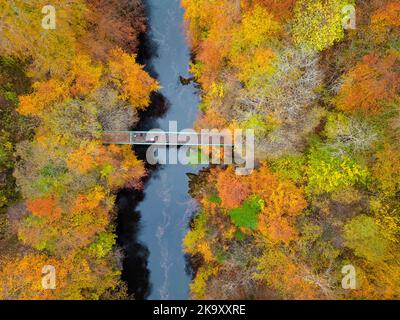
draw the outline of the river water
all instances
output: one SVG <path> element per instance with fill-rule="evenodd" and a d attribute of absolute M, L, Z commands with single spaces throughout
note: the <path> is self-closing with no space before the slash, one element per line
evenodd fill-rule
<path fill-rule="evenodd" d="M 182 249 L 182 241 L 188 229 L 190 220 L 196 209 L 196 204 L 188 193 L 188 173 L 197 173 L 200 168 L 177 164 L 153 167 L 149 168 L 149 175 L 142 192 L 121 191 L 117 200 L 119 214 L 117 231 L 119 244 L 124 248 L 126 255 L 123 265 L 123 279 L 128 283 L 129 291 L 138 299 L 188 299 L 191 279 L 190 269 Z M 154 98 L 151 106 L 138 127 L 141 130 L 159 128 L 168 131 L 169 121 L 177 121 L 178 131 L 192 127 L 197 115 L 199 96 L 193 83 L 183 87 L 178 76 L 189 77 L 190 50 L 186 41 L 183 20 L 183 10 L 180 5 L 180 0 L 145 0 L 149 29 L 146 38 L 147 49 L 142 58 L 147 70 L 158 79 L 162 87 L 159 96 Z M 144 159 L 145 150 L 134 150 Z"/>

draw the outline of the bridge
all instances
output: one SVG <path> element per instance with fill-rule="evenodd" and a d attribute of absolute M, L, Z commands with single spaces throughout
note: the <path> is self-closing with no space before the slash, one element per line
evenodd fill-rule
<path fill-rule="evenodd" d="M 207 146 L 230 147 L 234 147 L 234 145 L 231 138 L 227 137 L 220 133 L 201 133 L 189 131 L 187 132 L 183 131 L 179 132 L 151 131 L 105 131 L 102 138 L 104 144 L 135 145 L 141 145 L 176 146 Z"/>

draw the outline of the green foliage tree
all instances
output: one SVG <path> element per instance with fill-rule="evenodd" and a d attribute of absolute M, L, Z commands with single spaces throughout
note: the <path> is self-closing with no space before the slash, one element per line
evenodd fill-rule
<path fill-rule="evenodd" d="M 241 228 L 241 227 L 250 229 L 254 230 L 257 228 L 258 220 L 258 216 L 261 210 L 264 205 L 264 203 L 262 199 L 256 196 L 252 196 L 244 201 L 241 207 L 232 209 L 229 212 L 230 217 L 236 226 Z"/>

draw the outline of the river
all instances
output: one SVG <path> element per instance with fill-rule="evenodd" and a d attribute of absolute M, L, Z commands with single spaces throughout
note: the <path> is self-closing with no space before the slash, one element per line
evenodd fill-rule
<path fill-rule="evenodd" d="M 145 182 L 143 192 L 121 191 L 117 200 L 119 211 L 117 226 L 118 242 L 124 249 L 126 256 L 123 262 L 123 278 L 128 284 L 129 292 L 137 299 L 188 299 L 191 276 L 190 268 L 182 249 L 182 241 L 189 227 L 190 220 L 196 210 L 196 204 L 188 193 L 188 173 L 196 173 L 201 169 L 177 164 L 153 167 L 149 167 L 149 176 Z M 179 80 L 179 76 L 189 78 L 190 49 L 186 40 L 183 19 L 183 10 L 180 5 L 180 0 L 145 0 L 149 29 L 144 40 L 146 48 L 142 50 L 141 58 L 146 65 L 146 69 L 159 81 L 162 88 L 143 117 L 137 129 L 144 130 L 158 128 L 168 131 L 169 121 L 177 121 L 179 130 L 192 127 L 198 113 L 199 95 L 194 84 L 183 86 Z M 145 150 L 135 148 L 135 152 L 144 160 Z"/>

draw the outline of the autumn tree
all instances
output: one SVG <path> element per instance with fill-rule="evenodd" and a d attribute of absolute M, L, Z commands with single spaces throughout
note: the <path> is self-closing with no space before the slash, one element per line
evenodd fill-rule
<path fill-rule="evenodd" d="M 0 299 L 4 300 L 9 299 L 47 299 L 56 297 L 53 290 L 43 290 L 42 283 L 42 270 L 46 265 L 50 265 L 59 267 L 60 266 L 57 260 L 40 254 L 29 254 L 22 257 L 7 257 L 3 258 L 0 267 Z M 65 280 L 65 275 L 61 272 L 59 272 L 59 279 L 58 294 L 62 287 L 61 283 Z"/>
<path fill-rule="evenodd" d="M 80 255 L 68 255 L 62 258 L 56 258 L 41 254 L 30 252 L 24 255 L 20 255 L 13 257 L 8 256 L 3 258 L 0 264 L 0 299 L 5 300 L 40 300 L 51 299 L 82 300 L 91 299 L 98 300 L 106 293 L 108 288 L 118 286 L 118 279 L 119 273 L 115 270 L 112 262 L 103 260 L 94 260 L 90 261 L 86 258 Z M 44 274 L 41 272 L 46 271 L 45 266 L 50 266 L 54 267 L 56 279 L 56 288 L 53 290 L 43 290 L 42 281 Z"/>
<path fill-rule="evenodd" d="M 231 65 L 238 68 L 238 79 L 250 86 L 252 82 L 262 81 L 262 76 L 266 74 L 272 74 L 274 69 L 272 63 L 276 55 L 270 47 L 272 40 L 279 35 L 281 27 L 279 23 L 274 18 L 263 6 L 256 6 L 252 9 L 244 14 L 241 23 L 233 29 L 233 37 L 232 48 L 229 56 Z"/>
<path fill-rule="evenodd" d="M 379 138 L 378 131 L 375 126 L 368 122 L 368 119 L 354 115 L 346 115 L 342 113 L 330 113 L 327 117 L 327 121 L 324 132 L 328 140 L 329 145 L 338 153 L 342 155 L 348 154 L 353 155 L 361 154 L 370 151 Z"/>
<path fill-rule="evenodd" d="M 38 217 L 48 217 L 51 219 L 56 219 L 60 218 L 62 211 L 62 210 L 58 205 L 57 198 L 56 200 L 54 196 L 46 196 L 46 197 L 29 200 L 25 203 L 29 211 L 34 215 Z"/>
<path fill-rule="evenodd" d="M 245 50 L 247 46 L 257 48 L 269 43 L 274 37 L 278 36 L 281 26 L 274 18 L 272 14 L 264 7 L 257 5 L 253 8 L 244 14 L 242 18 L 241 23 L 234 32 L 235 32 L 235 38 L 233 44 L 232 43 L 233 50 Z"/>
<path fill-rule="evenodd" d="M 66 98 L 66 89 L 63 84 L 59 80 L 52 79 L 48 81 L 42 81 L 34 83 L 33 88 L 35 92 L 29 95 L 23 96 L 20 97 L 20 105 L 18 109 L 19 113 L 23 115 L 40 115 L 44 111 L 46 107 L 56 102 L 61 101 Z"/>
<path fill-rule="evenodd" d="M 384 149 L 377 153 L 377 160 L 374 165 L 373 172 L 374 177 L 378 180 L 380 189 L 385 195 L 390 196 L 395 196 L 400 190 L 400 153 L 390 145 L 385 145 Z"/>
<path fill-rule="evenodd" d="M 146 73 L 143 66 L 137 64 L 132 50 L 136 48 L 138 34 L 144 30 L 141 4 L 137 1 L 55 1 L 57 30 L 42 28 L 42 8 L 48 4 L 41 0 L 27 2 L 18 0 L 13 2 L 0 1 L 0 55 L 7 56 L 6 60 L 20 62 L 32 82 L 31 91 L 26 90 L 19 96 L 7 91 L 7 96 L 18 104 L 17 110 L 32 127 L 29 138 L 16 146 L 14 176 L 23 200 L 10 216 L 10 234 L 19 240 L 18 248 L 25 248 L 13 256 L 1 256 L 0 273 L 0 296 L 5 299 L 96 299 L 124 288 L 118 280 L 120 275 L 113 223 L 115 192 L 121 188 L 141 188 L 141 179 L 146 173 L 143 165 L 129 147 L 104 145 L 101 139 L 103 130 L 129 129 L 137 120 L 137 109 L 148 107 L 151 92 L 159 88 L 157 82 Z M 58 290 L 45 292 L 40 288 L 41 269 L 45 264 L 55 265 L 58 273 Z M 7 136 L 1 130 L 0 139 L 0 162 L 14 152 L 14 146 L 3 142 Z M 5 80 L 1 72 L 0 85 Z M 128 16 L 141 18 L 128 20 Z M 0 102 L 3 109 L 3 97 Z M 118 295 L 124 294 L 123 289 Z"/>
<path fill-rule="evenodd" d="M 365 185 L 368 174 L 369 176 L 368 170 L 346 155 L 341 156 L 335 155 L 334 151 L 329 146 L 317 145 L 311 148 L 308 158 L 308 164 L 306 169 L 308 180 L 308 190 L 316 194 L 320 194 L 326 192 L 332 192 L 342 188 L 357 185 Z"/>
<path fill-rule="evenodd" d="M 336 42 L 342 40 L 344 36 L 344 30 L 342 24 L 343 17 L 342 10 L 349 2 L 345 0 L 329 0 L 325 1 L 321 0 L 301 0 L 296 2 L 294 10 L 295 14 L 293 30 L 293 36 L 297 45 L 305 47 L 312 50 L 321 51 L 331 46 Z"/>
<path fill-rule="evenodd" d="M 226 59 L 230 50 L 232 38 L 232 29 L 236 23 L 240 18 L 240 5 L 239 1 L 230 1 L 226 0 L 220 1 L 201 0 L 201 1 L 182 0 L 182 4 L 185 9 L 185 19 L 189 24 L 189 37 L 191 42 L 197 53 L 196 63 L 192 65 L 191 70 L 203 87 L 209 89 L 213 82 L 217 82 L 221 72 L 226 63 Z"/>
<path fill-rule="evenodd" d="M 396 0 L 392 1 L 389 1 L 375 12 L 374 13 L 371 19 L 371 28 L 373 32 L 374 41 L 379 44 L 383 43 L 389 39 L 390 39 L 389 34 L 393 33 L 394 38 L 399 35 L 400 20 L 400 1 Z"/>
<path fill-rule="evenodd" d="M 126 52 L 136 52 L 139 42 L 138 38 L 141 33 L 145 32 L 146 28 L 146 23 L 144 15 L 144 9 L 141 1 L 137 0 L 132 1 L 126 0 L 90 0 L 86 1 L 88 9 L 85 13 L 85 19 L 87 26 L 87 31 L 79 39 L 79 44 L 88 50 L 93 58 L 98 59 L 104 62 L 109 58 L 109 51 L 116 47 L 120 47 Z"/>
<path fill-rule="evenodd" d="M 400 87 L 400 75 L 395 69 L 398 64 L 398 56 L 395 52 L 391 52 L 383 57 L 375 53 L 371 53 L 367 55 L 352 69 L 343 77 L 343 83 L 335 100 L 337 107 L 341 110 L 351 113 L 357 112 L 362 112 L 368 115 L 372 115 L 377 113 L 382 110 L 383 106 L 395 98 Z"/>
<path fill-rule="evenodd" d="M 318 291 L 316 286 L 306 280 L 306 266 L 293 261 L 289 256 L 280 250 L 267 245 L 263 251 L 262 255 L 258 260 L 256 278 L 265 282 L 269 286 L 275 289 L 283 298 L 290 299 L 298 298 L 309 299 L 316 299 L 318 296 Z"/>
<path fill-rule="evenodd" d="M 185 249 L 200 266 L 191 285 L 193 298 L 254 299 L 275 298 L 292 299 L 391 299 L 400 297 L 398 251 L 400 218 L 398 169 L 399 132 L 398 23 L 398 0 L 357 2 L 357 33 L 344 28 L 346 10 L 356 2 L 344 0 L 244 0 L 238 1 L 182 0 L 190 38 L 195 56 L 191 71 L 202 87 L 201 113 L 195 128 L 251 128 L 255 130 L 255 157 L 261 162 L 250 176 L 236 178 L 232 167 L 209 170 L 205 179 L 202 174 L 196 177 L 195 196 L 201 207 L 185 240 Z M 357 268 L 357 290 L 343 290 L 341 268 L 350 262 Z"/>
<path fill-rule="evenodd" d="M 304 198 L 304 191 L 298 188 L 289 180 L 280 180 L 278 175 L 271 172 L 268 166 L 265 163 L 260 169 L 247 178 L 239 177 L 235 179 L 234 172 L 230 169 L 220 173 L 217 182 L 217 186 L 221 200 L 221 205 L 228 209 L 232 220 L 239 227 L 245 227 L 251 229 L 258 229 L 263 235 L 276 241 L 282 240 L 286 243 L 296 238 L 296 232 L 293 226 L 296 218 L 305 208 L 307 204 Z M 233 180 L 237 180 L 236 184 L 232 184 Z"/>
<path fill-rule="evenodd" d="M 294 227 L 296 217 L 306 208 L 307 204 L 304 198 L 304 191 L 298 188 L 290 180 L 280 180 L 278 175 L 271 172 L 268 166 L 264 164 L 257 173 L 252 176 L 252 184 L 253 192 L 263 199 L 264 203 L 260 214 L 258 227 L 262 235 L 274 241 L 282 241 L 286 243 L 296 238 L 297 233 Z"/>
<path fill-rule="evenodd" d="M 229 168 L 218 175 L 217 185 L 218 193 L 222 201 L 223 206 L 228 209 L 240 206 L 243 201 L 250 195 L 252 190 L 248 184 L 240 177 L 236 175 L 233 168 Z"/>
<path fill-rule="evenodd" d="M 149 105 L 150 100 L 149 96 L 152 91 L 156 91 L 159 87 L 156 81 L 149 76 L 143 69 L 143 66 L 136 63 L 136 57 L 123 52 L 121 49 L 116 49 L 111 52 L 109 64 L 109 68 L 112 81 L 120 91 L 120 99 L 129 101 L 134 108 L 143 109 Z"/>
<path fill-rule="evenodd" d="M 267 10 L 273 14 L 276 19 L 281 20 L 286 20 L 293 17 L 293 10 L 296 0 L 243 0 L 242 5 L 246 10 L 250 7 L 255 5 L 259 5 L 264 6 Z"/>
<path fill-rule="evenodd" d="M 57 208 L 55 212 L 41 212 L 39 216 L 37 211 L 32 212 L 32 215 L 27 215 L 20 223 L 18 230 L 18 237 L 23 243 L 32 247 L 38 250 L 45 250 L 58 256 L 61 256 L 79 248 L 89 245 L 94 239 L 97 233 L 104 232 L 109 222 L 110 199 L 106 199 L 105 195 L 100 195 L 94 194 L 95 190 L 90 193 L 86 196 L 78 195 L 76 200 L 67 204 L 71 206 L 69 210 Z M 30 203 L 28 208 L 34 206 Z"/>
<path fill-rule="evenodd" d="M 259 73 L 249 73 L 248 87 L 236 92 L 234 107 L 229 109 L 229 117 L 244 126 L 250 117 L 256 115 L 264 121 L 264 126 L 268 127 L 264 136 L 257 136 L 262 130 L 256 130 L 256 151 L 264 158 L 268 155 L 281 156 L 300 151 L 304 144 L 305 136 L 317 126 L 322 112 L 310 107 L 316 100 L 318 96 L 316 90 L 322 81 L 322 73 L 318 65 L 317 55 L 291 47 L 286 47 L 274 53 L 274 59 L 266 61 L 262 68 L 265 72 Z"/>
<path fill-rule="evenodd" d="M 378 261 L 383 259 L 387 256 L 388 242 L 381 235 L 380 228 L 376 224 L 373 218 L 365 215 L 359 215 L 346 224 L 344 228 L 344 236 L 346 240 L 346 245 L 354 250 L 356 255 L 372 261 Z"/>
<path fill-rule="evenodd" d="M 27 59 L 31 57 L 33 59 L 32 70 L 39 75 L 43 75 L 48 72 L 57 75 L 62 75 L 68 68 L 69 62 L 74 58 L 77 45 L 77 38 L 83 31 L 82 17 L 86 10 L 85 2 L 80 0 L 73 0 L 68 2 L 57 0 L 51 4 L 57 8 L 57 30 L 46 30 L 42 28 L 42 20 L 44 16 L 41 9 L 49 3 L 43 0 L 26 1 L 18 0 L 13 2 L 5 1 L 0 1 L 0 19 L 2 27 L 0 33 L 0 54 L 23 58 Z"/>

